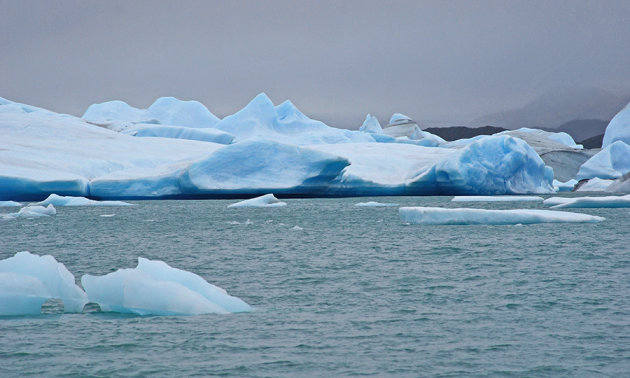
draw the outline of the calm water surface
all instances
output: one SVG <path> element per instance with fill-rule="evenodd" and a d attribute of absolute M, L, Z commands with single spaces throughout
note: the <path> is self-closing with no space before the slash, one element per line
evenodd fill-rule
<path fill-rule="evenodd" d="M 375 200 L 403 205 L 500 208 L 542 208 L 538 203 L 452 204 L 449 196 L 287 200 L 288 207 L 268 209 L 226 209 L 232 201 L 146 201 L 132 207 L 60 207 L 55 217 L 0 221 L 0 260 L 23 250 L 52 255 L 80 279 L 83 274 L 106 274 L 120 268 L 135 267 L 138 256 L 163 260 L 172 266 L 194 272 L 254 306 L 253 313 L 168 317 L 141 317 L 98 312 L 98 308 L 89 304 L 83 314 L 61 314 L 56 303 L 45 304 L 44 315 L 0 318 L 0 376 L 43 375 L 100 376 L 141 375 L 170 376 L 337 376 L 341 375 L 450 376 L 498 375 L 533 376 L 618 376 L 630 374 L 630 209 L 572 209 L 608 218 L 603 223 L 512 226 L 432 226 L 404 225 L 398 218 L 397 207 L 375 208 L 354 207 L 355 203 Z M 3 207 L 0 212 L 17 211 Z"/>

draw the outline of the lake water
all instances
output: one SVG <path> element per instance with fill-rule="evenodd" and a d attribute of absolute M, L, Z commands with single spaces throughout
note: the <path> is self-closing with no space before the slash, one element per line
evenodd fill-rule
<path fill-rule="evenodd" d="M 191 271 L 254 306 L 253 312 L 223 315 L 144 317 L 100 312 L 90 304 L 82 314 L 63 314 L 55 302 L 44 306 L 44 315 L 0 318 L 0 376 L 44 375 L 97 376 L 144 375 L 166 376 L 221 375 L 246 376 L 338 376 L 342 375 L 449 376 L 499 375 L 534 376 L 618 376 L 630 373 L 630 209 L 571 209 L 608 218 L 598 224 L 549 224 L 518 226 L 432 226 L 406 225 L 399 221 L 397 207 L 363 208 L 353 204 L 373 200 L 403 205 L 498 208 L 543 208 L 541 203 L 449 203 L 451 197 L 392 197 L 388 198 L 287 199 L 288 207 L 267 209 L 226 209 L 233 201 L 146 201 L 132 207 L 59 207 L 57 216 L 0 221 L 0 260 L 23 250 L 42 255 L 51 254 L 79 279 L 85 273 L 100 275 L 122 268 L 135 267 L 138 256 L 163 260 L 172 266 Z"/>

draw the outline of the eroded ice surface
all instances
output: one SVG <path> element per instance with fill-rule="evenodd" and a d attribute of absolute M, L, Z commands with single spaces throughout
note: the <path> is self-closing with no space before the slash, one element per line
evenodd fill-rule
<path fill-rule="evenodd" d="M 75 284 L 75 278 L 62 263 L 57 262 L 51 255 L 39 256 L 25 251 L 16 253 L 15 256 L 0 261 L 0 315 L 16 315 L 39 314 L 43 303 L 52 298 L 61 299 L 64 304 L 64 311 L 69 312 L 82 312 L 84 305 L 88 302 L 86 293 Z"/>
<path fill-rule="evenodd" d="M 553 208 L 623 208 L 630 207 L 630 195 L 626 195 L 624 196 L 613 196 L 591 197 L 573 197 L 569 198 L 565 197 L 552 197 L 545 200 L 544 204 Z"/>
<path fill-rule="evenodd" d="M 84 197 L 62 196 L 56 194 L 52 194 L 43 201 L 36 203 L 30 206 L 36 205 L 43 206 L 53 205 L 56 206 L 130 206 L 133 204 L 127 202 L 119 201 L 97 201 L 89 199 Z"/>
<path fill-rule="evenodd" d="M 228 208 L 256 207 L 283 207 L 287 205 L 286 203 L 279 200 L 272 194 L 267 194 L 262 196 L 242 201 L 229 205 Z"/>
<path fill-rule="evenodd" d="M 548 223 L 591 223 L 604 221 L 605 218 L 585 214 L 547 210 L 520 209 L 504 210 L 494 210 L 463 208 L 414 207 L 401 207 L 399 210 L 400 219 L 406 223 L 433 225 L 478 225 L 482 224 L 491 225 L 502 225 Z"/>
<path fill-rule="evenodd" d="M 544 198 L 537 196 L 454 196 L 451 201 L 454 202 L 542 202 Z"/>
<path fill-rule="evenodd" d="M 94 276 L 87 274 L 81 278 L 81 282 L 91 302 L 98 303 L 102 311 L 111 312 L 129 313 L 141 315 L 193 315 L 211 313 L 225 313 L 250 311 L 251 307 L 241 299 L 231 296 L 222 288 L 212 285 L 196 274 L 171 267 L 163 261 L 146 259 L 139 256 L 137 268 L 131 269 L 121 269 L 103 276 Z"/>

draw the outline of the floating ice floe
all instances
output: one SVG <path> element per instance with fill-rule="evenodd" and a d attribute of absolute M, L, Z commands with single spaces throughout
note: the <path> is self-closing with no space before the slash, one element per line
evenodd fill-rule
<path fill-rule="evenodd" d="M 134 204 L 121 201 L 97 201 L 89 199 L 84 197 L 62 196 L 56 194 L 52 194 L 43 201 L 36 203 L 30 206 L 36 205 L 43 206 L 51 205 L 58 206 L 130 206 Z"/>
<path fill-rule="evenodd" d="M 506 210 L 491 210 L 481 209 L 459 208 L 417 207 L 400 207 L 399 212 L 400 218 L 403 222 L 416 224 L 435 225 L 502 225 L 525 224 L 548 223 L 591 223 L 604 221 L 605 218 L 591 215 L 576 213 L 547 210 L 520 209 Z"/>
<path fill-rule="evenodd" d="M 537 196 L 456 196 L 450 201 L 455 202 L 542 202 L 544 198 Z"/>
<path fill-rule="evenodd" d="M 222 288 L 212 285 L 196 274 L 171 267 L 163 261 L 146 259 L 139 256 L 138 265 L 135 269 L 121 269 L 103 276 L 94 276 L 86 274 L 81 278 L 81 282 L 91 302 L 98 303 L 102 311 L 109 312 L 129 313 L 141 315 L 194 315 L 212 313 L 250 312 L 251 307 L 241 299 L 231 296 Z"/>
<path fill-rule="evenodd" d="M 552 197 L 545 200 L 544 205 L 554 208 L 623 208 L 630 207 L 630 195 L 623 196 L 613 196 L 591 197 Z"/>
<path fill-rule="evenodd" d="M 229 205 L 228 208 L 254 207 L 282 207 L 287 205 L 286 203 L 279 200 L 272 194 L 267 194 L 262 196 L 242 201 Z"/>
<path fill-rule="evenodd" d="M 364 202 L 356 203 L 355 206 L 360 207 L 395 207 L 399 205 L 395 203 L 384 203 L 372 201 L 368 201 L 370 202 Z"/>
<path fill-rule="evenodd" d="M 39 314 L 42 306 L 48 299 L 62 299 L 65 312 L 81 312 L 88 301 L 86 293 L 75 284 L 75 278 L 62 263 L 57 262 L 54 257 L 49 255 L 41 256 L 35 255 L 25 251 L 17 253 L 12 257 L 0 261 L 0 315 L 16 315 Z"/>
<path fill-rule="evenodd" d="M 21 206 L 21 203 L 13 201 L 0 201 L 0 207 L 16 207 Z"/>
<path fill-rule="evenodd" d="M 0 214 L 0 217 L 4 219 L 9 219 L 21 217 L 26 218 L 31 218 L 47 216 L 56 215 L 56 210 L 52 204 L 47 205 L 49 206 L 30 205 L 22 208 L 17 212 L 13 213 Z"/>

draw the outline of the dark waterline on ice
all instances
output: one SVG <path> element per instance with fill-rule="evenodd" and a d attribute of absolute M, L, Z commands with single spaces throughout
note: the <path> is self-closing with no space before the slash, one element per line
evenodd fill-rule
<path fill-rule="evenodd" d="M 355 207 L 367 198 L 339 198 L 335 199 L 289 199 L 285 208 L 263 209 L 227 209 L 230 200 L 184 201 L 142 201 L 131 207 L 58 207 L 56 217 L 0 221 L 0 260 L 22 251 L 53 255 L 79 279 L 84 274 L 105 274 L 120 268 L 135 267 L 137 256 L 163 260 L 172 266 L 191 271 L 255 306 L 252 313 L 172 317 L 141 317 L 98 312 L 92 304 L 81 314 L 61 314 L 59 304 L 47 303 L 44 315 L 0 318 L 0 376 L 48 375 L 161 375 L 304 376 L 375 375 L 419 376 L 432 375 L 620 376 L 630 371 L 630 209 L 576 209 L 571 211 L 607 217 L 599 224 L 548 224 L 521 226 L 422 226 L 401 224 L 396 207 Z M 409 206 L 483 207 L 488 208 L 542 208 L 541 203 L 450 203 L 450 197 L 391 197 L 372 200 Z"/>

